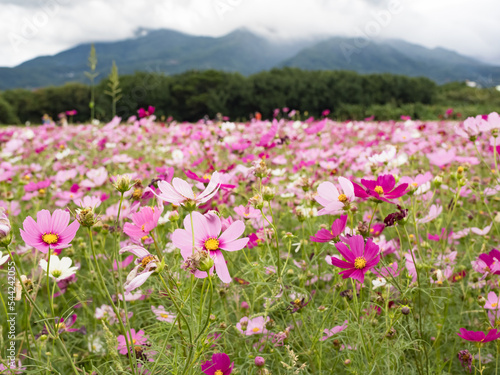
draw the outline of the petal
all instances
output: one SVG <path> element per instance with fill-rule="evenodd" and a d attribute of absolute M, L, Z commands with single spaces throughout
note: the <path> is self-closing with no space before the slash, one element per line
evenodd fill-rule
<path fill-rule="evenodd" d="M 218 215 L 215 214 L 211 212 L 204 214 L 205 222 L 204 220 L 205 224 L 208 231 L 209 237 L 215 237 L 215 238 L 219 237 L 222 228 L 221 221 Z"/>
<path fill-rule="evenodd" d="M 220 248 L 227 251 L 237 251 L 243 249 L 247 244 L 249 240 L 250 239 L 246 237 L 244 238 L 238 239 L 231 242 L 220 242 Z"/>
<path fill-rule="evenodd" d="M 346 215 L 341 215 L 340 219 L 337 219 L 333 222 L 332 227 L 332 232 L 334 237 L 336 237 L 340 235 L 345 229 L 346 224 L 348 216 Z"/>
<path fill-rule="evenodd" d="M 217 274 L 221 280 L 225 283 L 229 283 L 232 281 L 223 254 L 219 251 L 215 251 L 216 255 L 214 259 L 214 263 Z"/>
<path fill-rule="evenodd" d="M 339 194 L 338 190 L 333 183 L 329 182 L 323 182 L 318 186 L 317 190 L 319 197 L 329 202 L 338 201 Z M 318 203 L 322 204 L 321 202 Z"/>
<path fill-rule="evenodd" d="M 212 175 L 209 183 L 206 188 L 198 197 L 198 198 L 201 202 L 205 202 L 209 200 L 212 196 L 213 197 L 218 190 L 220 186 L 220 175 L 216 170 Z"/>
<path fill-rule="evenodd" d="M 343 257 L 348 261 L 352 263 L 354 263 L 356 256 L 354 256 L 354 255 L 344 243 L 340 242 L 339 242 L 335 244 L 335 246 L 336 248 Z"/>
<path fill-rule="evenodd" d="M 347 269 L 353 268 L 353 264 L 340 260 L 339 259 L 335 257 L 331 257 L 331 263 L 332 265 L 340 268 Z"/>
<path fill-rule="evenodd" d="M 180 194 L 184 197 L 188 199 L 194 200 L 195 198 L 193 191 L 191 187 L 187 182 L 183 180 L 178 178 L 174 178 L 172 182 L 172 184 L 176 192 Z"/>
<path fill-rule="evenodd" d="M 364 256 L 364 241 L 363 236 L 359 235 L 349 237 L 349 241 L 348 241 L 350 249 L 353 254 L 355 258 Z"/>
<path fill-rule="evenodd" d="M 351 201 L 353 200 L 355 196 L 354 193 L 354 188 L 353 183 L 349 180 L 343 177 L 339 177 L 338 179 L 339 183 L 341 186 L 344 193 L 349 199 Z"/>
<path fill-rule="evenodd" d="M 23 225 L 23 227 L 26 232 L 34 236 L 39 236 L 43 234 L 40 229 L 35 220 L 30 216 L 29 216 L 24 220 Z"/>
<path fill-rule="evenodd" d="M 37 213 L 37 223 L 39 230 L 40 228 L 41 233 L 49 233 L 51 229 L 51 216 L 49 211 L 47 210 L 42 210 Z"/>
<path fill-rule="evenodd" d="M 222 242 L 231 242 L 235 240 L 241 236 L 244 233 L 245 229 L 245 225 L 243 221 L 239 220 L 234 222 L 220 235 L 219 240 Z"/>
<path fill-rule="evenodd" d="M 125 287 L 125 291 L 129 292 L 142 286 L 151 275 L 155 271 L 151 271 L 149 272 L 145 272 L 139 275 L 132 280 L 128 284 L 124 285 Z"/>
<path fill-rule="evenodd" d="M 224 353 L 214 353 L 212 356 L 212 361 L 219 369 L 224 370 L 228 369 L 230 367 L 231 363 L 230 359 L 228 355 Z"/>
<path fill-rule="evenodd" d="M 172 235 L 171 240 L 174 245 L 182 250 L 185 249 L 191 251 L 191 250 L 193 246 L 192 241 L 192 237 L 191 233 L 186 230 L 182 229 L 176 229 Z"/>
<path fill-rule="evenodd" d="M 68 244 L 72 241 L 76 234 L 80 226 L 80 224 L 75 220 L 61 233 L 59 235 L 61 244 Z"/>
<path fill-rule="evenodd" d="M 128 245 L 130 246 L 126 246 L 119 250 L 120 255 L 121 254 L 125 252 L 129 252 L 135 255 L 139 258 L 142 258 L 151 254 L 144 248 L 140 246 L 136 245 Z"/>
<path fill-rule="evenodd" d="M 378 177 L 377 181 L 377 185 L 382 187 L 383 191 L 387 193 L 391 192 L 394 188 L 396 182 L 394 176 L 392 175 L 383 175 Z M 373 187 L 372 190 L 374 189 Z"/>
<path fill-rule="evenodd" d="M 164 201 L 178 205 L 184 201 L 185 199 L 182 195 L 177 192 L 172 185 L 165 181 L 162 181 L 158 182 L 158 187 L 161 193 L 161 194 L 157 195 L 154 191 L 155 190 L 150 189 L 155 195 Z"/>
<path fill-rule="evenodd" d="M 363 270 L 359 270 L 357 269 L 349 276 L 353 279 L 354 279 L 358 280 L 361 284 L 362 283 L 364 282 L 364 278 L 365 276 Z"/>
<path fill-rule="evenodd" d="M 51 219 L 51 228 L 50 232 L 59 234 L 63 232 L 67 227 L 69 223 L 70 218 L 70 214 L 68 212 L 58 209 L 53 212 Z"/>

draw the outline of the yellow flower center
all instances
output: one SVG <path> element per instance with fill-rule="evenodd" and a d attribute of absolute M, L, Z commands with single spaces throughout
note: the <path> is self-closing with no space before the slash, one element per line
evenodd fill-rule
<path fill-rule="evenodd" d="M 148 239 L 148 236 L 147 235 L 142 237 L 141 236 L 141 240 L 146 241 L 144 240 Z"/>
<path fill-rule="evenodd" d="M 491 306 L 493 307 L 497 307 L 498 303 L 492 303 Z"/>
<path fill-rule="evenodd" d="M 144 231 L 145 231 L 145 224 L 141 226 L 141 230 Z"/>
<path fill-rule="evenodd" d="M 380 186 L 376 186 L 374 190 L 374 191 L 380 195 L 383 195 L 384 193 L 383 188 Z"/>
<path fill-rule="evenodd" d="M 168 314 L 164 313 L 163 312 L 160 316 L 163 318 L 167 318 L 170 316 Z"/>
<path fill-rule="evenodd" d="M 206 174 L 202 177 L 205 179 L 210 180 L 211 179 L 211 175 Z"/>
<path fill-rule="evenodd" d="M 30 180 L 30 176 L 29 175 L 25 175 L 24 178 L 24 179 L 29 180 Z"/>
<path fill-rule="evenodd" d="M 214 375 L 223 375 L 223 372 L 220 370 L 216 370 L 218 371 L 215 371 Z"/>
<path fill-rule="evenodd" d="M 204 245 L 206 249 L 206 250 L 213 251 L 219 249 L 219 240 L 215 238 L 210 238 L 205 241 Z"/>
<path fill-rule="evenodd" d="M 141 260 L 141 266 L 144 268 L 152 261 L 154 260 L 154 256 L 150 255 L 149 255 L 145 257 Z"/>
<path fill-rule="evenodd" d="M 42 239 L 45 243 L 50 245 L 58 242 L 59 237 L 57 234 L 49 233 L 45 233 L 42 237 Z"/>
<path fill-rule="evenodd" d="M 254 332 L 259 332 L 260 330 L 260 328 L 256 327 L 251 330 Z"/>
<path fill-rule="evenodd" d="M 345 194 L 341 194 L 338 196 L 338 200 L 343 203 L 345 203 L 348 199 L 346 195 Z"/>
<path fill-rule="evenodd" d="M 41 188 L 43 189 L 39 189 L 38 192 L 41 194 L 45 194 L 45 189 Z"/>
<path fill-rule="evenodd" d="M 63 322 L 59 323 L 57 323 L 55 328 L 58 330 L 65 329 L 66 327 L 65 323 Z"/>
<path fill-rule="evenodd" d="M 364 269 L 367 263 L 367 262 L 365 258 L 361 257 L 357 257 L 355 260 L 354 265 L 355 268 L 359 270 Z"/>
<path fill-rule="evenodd" d="M 132 341 L 132 344 L 135 344 L 137 342 L 134 338 Z"/>
<path fill-rule="evenodd" d="M 296 299 L 293 301 L 295 305 L 299 305 L 301 302 L 301 300 L 297 298 L 298 299 Z"/>
<path fill-rule="evenodd" d="M 415 187 L 416 187 L 419 185 L 415 182 L 414 182 L 411 184 Z"/>

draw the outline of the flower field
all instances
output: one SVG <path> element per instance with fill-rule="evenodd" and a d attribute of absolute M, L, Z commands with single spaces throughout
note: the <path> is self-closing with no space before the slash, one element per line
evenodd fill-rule
<path fill-rule="evenodd" d="M 123 123 L 118 117 L 107 124 L 56 126 L 53 122 L 37 127 L 8 127 L 0 129 L 1 152 L 0 177 L 0 264 L 2 333 L 0 374 L 209 374 L 499 374 L 500 338 L 500 183 L 498 170 L 500 115 L 493 113 L 462 121 L 419 122 L 406 118 L 398 122 L 335 122 L 326 118 L 295 121 L 284 119 L 238 123 L 205 120 L 197 123 L 162 123 L 147 111 Z"/>

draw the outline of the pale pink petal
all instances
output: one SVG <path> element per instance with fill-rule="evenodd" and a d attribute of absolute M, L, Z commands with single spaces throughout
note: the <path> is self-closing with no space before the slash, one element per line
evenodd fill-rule
<path fill-rule="evenodd" d="M 119 250 L 120 255 L 121 254 L 125 252 L 129 252 L 135 255 L 139 258 L 142 258 L 151 254 L 144 248 L 140 246 L 136 245 L 128 245 L 130 246 L 126 246 Z"/>
<path fill-rule="evenodd" d="M 339 183 L 341 186 L 344 193 L 348 198 L 349 201 L 353 201 L 355 197 L 354 191 L 354 187 L 351 181 L 343 177 L 339 177 L 338 179 Z"/>
<path fill-rule="evenodd" d="M 51 215 L 49 211 L 47 210 L 42 210 L 37 213 L 37 223 L 39 228 L 42 233 L 50 233 L 51 229 Z"/>
<path fill-rule="evenodd" d="M 217 274 L 221 280 L 225 283 L 230 283 L 232 279 L 230 275 L 223 255 L 220 251 L 216 251 L 216 256 L 214 259 L 214 263 Z"/>
<path fill-rule="evenodd" d="M 194 200 L 195 198 L 193 191 L 191 187 L 187 182 L 183 180 L 178 178 L 174 178 L 172 182 L 172 184 L 176 191 L 183 196 L 188 199 Z"/>
<path fill-rule="evenodd" d="M 80 224 L 75 220 L 61 233 L 59 235 L 61 242 L 67 244 L 71 242 L 75 236 L 80 226 Z"/>
<path fill-rule="evenodd" d="M 233 241 L 240 237 L 244 232 L 245 230 L 245 225 L 243 221 L 239 220 L 238 220 L 234 222 L 220 235 L 219 240 L 224 243 Z"/>
<path fill-rule="evenodd" d="M 250 239 L 245 237 L 240 239 L 234 240 L 230 242 L 220 242 L 220 248 L 227 251 L 236 251 L 240 250 L 246 246 L 249 240 Z"/>

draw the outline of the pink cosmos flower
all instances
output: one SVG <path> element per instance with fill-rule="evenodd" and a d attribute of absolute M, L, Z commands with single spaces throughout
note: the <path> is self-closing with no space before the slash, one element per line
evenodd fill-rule
<path fill-rule="evenodd" d="M 321 229 L 317 232 L 315 236 L 310 236 L 310 240 L 313 242 L 318 242 L 322 243 L 331 241 L 335 239 L 339 240 L 339 236 L 343 233 L 345 229 L 348 216 L 343 214 L 340 218 L 335 220 L 332 224 L 331 231 L 329 231 L 326 229 Z"/>
<path fill-rule="evenodd" d="M 500 296 L 495 294 L 494 292 L 489 292 L 487 297 L 488 297 L 484 306 L 485 309 L 493 310 L 497 310 L 500 309 Z"/>
<path fill-rule="evenodd" d="M 439 205 L 435 205 L 433 204 L 430 208 L 428 213 L 425 217 L 418 219 L 417 220 L 417 224 L 422 224 L 427 223 L 435 219 L 442 213 L 443 207 Z"/>
<path fill-rule="evenodd" d="M 164 307 L 160 305 L 157 309 L 155 306 L 151 306 L 153 313 L 157 316 L 157 320 L 165 322 L 171 323 L 176 319 L 176 315 L 167 311 L 166 311 Z"/>
<path fill-rule="evenodd" d="M 216 170 L 212 175 L 208 184 L 204 191 L 198 195 L 194 193 L 190 185 L 184 180 L 174 177 L 171 184 L 163 180 L 158 182 L 158 187 L 160 191 L 159 195 L 153 192 L 156 196 L 164 201 L 177 205 L 195 204 L 197 206 L 210 200 L 217 192 L 220 186 L 220 175 Z"/>
<path fill-rule="evenodd" d="M 77 199 L 74 200 L 74 203 L 78 206 L 84 208 L 90 207 L 91 208 L 96 208 L 100 206 L 102 202 L 100 198 L 97 196 L 85 196 L 85 197 Z"/>
<path fill-rule="evenodd" d="M 490 330 L 487 334 L 481 331 L 469 331 L 464 328 L 460 328 L 460 333 L 457 333 L 457 335 L 465 340 L 475 342 L 479 342 L 484 343 L 496 340 L 500 338 L 500 332 L 495 329 Z"/>
<path fill-rule="evenodd" d="M 266 324 L 271 319 L 268 317 L 264 318 L 263 316 L 259 316 L 252 319 L 248 319 L 248 317 L 244 317 L 240 319 L 239 323 L 236 324 L 236 328 L 242 333 L 247 336 L 267 333 Z"/>
<path fill-rule="evenodd" d="M 172 235 L 172 241 L 176 247 L 181 248 L 181 254 L 185 260 L 193 254 L 193 235 L 191 229 L 191 216 L 193 223 L 195 247 L 209 252 L 210 257 L 214 260 L 214 265 L 210 271 L 212 273 L 215 266 L 218 275 L 221 280 L 226 283 L 230 283 L 232 279 L 229 273 L 224 257 L 221 250 L 230 251 L 239 251 L 247 245 L 249 238 L 239 238 L 245 230 L 245 225 L 243 221 L 238 220 L 233 222 L 225 231 L 221 233 L 222 227 L 221 219 L 215 214 L 211 212 L 203 215 L 198 212 L 194 212 L 184 219 L 184 229 L 176 229 Z M 197 270 L 194 275 L 199 278 L 207 277 L 207 273 Z"/>
<path fill-rule="evenodd" d="M 492 274 L 500 275 L 500 252 L 496 249 L 492 249 L 488 254 L 484 253 L 480 254 L 477 261 L 473 261 L 472 264 L 474 270 L 483 274 L 491 273 Z"/>
<path fill-rule="evenodd" d="M 224 353 L 214 353 L 212 356 L 211 361 L 207 361 L 201 364 L 201 369 L 205 375 L 230 375 L 234 366 L 234 363 L 232 363 L 228 355 Z"/>
<path fill-rule="evenodd" d="M 382 175 L 377 178 L 377 180 L 368 180 L 362 179 L 361 182 L 364 188 L 356 183 L 353 183 L 355 196 L 363 199 L 374 198 L 380 201 L 384 201 L 390 203 L 394 203 L 390 200 L 404 196 L 407 192 L 408 183 L 402 183 L 396 187 L 396 182 L 393 175 Z"/>
<path fill-rule="evenodd" d="M 106 182 L 108 178 L 108 174 L 105 168 L 106 167 L 100 167 L 100 168 L 89 170 L 86 174 L 87 179 L 86 179 L 81 182 L 81 186 L 83 187 L 90 188 L 98 187 L 102 185 Z"/>
<path fill-rule="evenodd" d="M 135 329 L 131 329 L 130 332 L 127 332 L 127 337 L 128 341 L 133 347 L 138 346 L 142 346 L 147 344 L 148 338 L 143 330 L 141 330 L 136 333 Z M 126 341 L 124 335 L 119 335 L 117 338 L 118 343 L 117 348 L 120 354 L 126 355 L 128 354 Z"/>
<path fill-rule="evenodd" d="M 137 258 L 135 262 L 136 266 L 129 274 L 124 285 L 125 291 L 129 292 L 142 286 L 151 275 L 157 271 L 160 262 L 158 258 L 147 251 L 147 250 L 140 246 L 134 245 L 130 245 L 120 249 L 119 253 L 129 252 L 137 256 Z"/>
<path fill-rule="evenodd" d="M 326 329 L 324 330 L 325 336 L 321 337 L 319 340 L 321 341 L 325 341 L 326 340 L 335 334 L 336 334 L 346 329 L 348 321 L 346 320 L 345 320 L 343 325 L 333 327 L 332 329 Z"/>
<path fill-rule="evenodd" d="M 412 276 L 412 282 L 416 282 L 417 280 L 417 276 L 416 267 L 413 261 L 413 257 L 412 257 L 411 253 L 406 253 L 405 256 L 405 266 L 410 276 Z"/>
<path fill-rule="evenodd" d="M 75 236 L 80 225 L 76 220 L 69 224 L 70 216 L 68 212 L 56 208 L 52 215 L 48 210 L 42 210 L 37 213 L 37 222 L 30 215 L 23 221 L 23 229 L 20 229 L 21 236 L 27 245 L 34 247 L 43 253 L 48 253 L 49 247 L 53 250 L 61 249 L 69 247 L 71 242 Z"/>
<path fill-rule="evenodd" d="M 348 246 L 341 242 L 335 244 L 336 248 L 346 261 L 342 261 L 335 257 L 331 257 L 331 261 L 334 266 L 347 270 L 339 272 L 345 278 L 352 278 L 362 283 L 364 282 L 364 277 L 366 272 L 377 265 L 380 259 L 379 248 L 369 237 L 365 245 L 363 237 L 364 236 L 358 235 L 350 237 L 344 239 Z"/>
<path fill-rule="evenodd" d="M 324 208 L 318 211 L 318 215 L 335 214 L 342 212 L 344 207 L 355 200 L 355 190 L 352 182 L 343 177 L 339 177 L 338 180 L 343 192 L 341 194 L 332 182 L 324 182 L 319 185 L 317 190 L 318 194 L 315 199 L 318 203 L 324 207 Z"/>
<path fill-rule="evenodd" d="M 163 206 L 159 207 L 142 207 L 140 211 L 131 215 L 132 217 L 133 224 L 129 223 L 125 223 L 123 231 L 128 235 L 133 238 L 139 239 L 149 235 L 150 231 L 154 229 L 158 225 L 158 221 L 163 211 Z"/>

